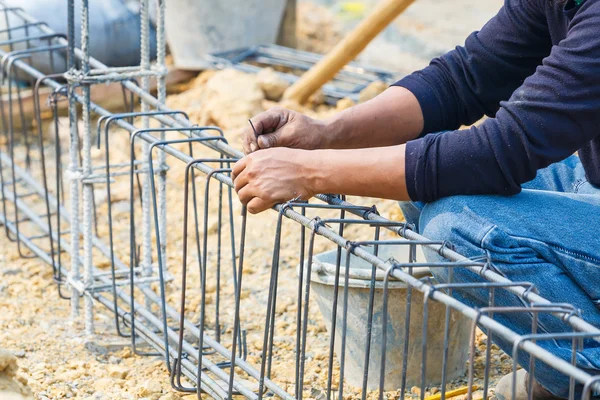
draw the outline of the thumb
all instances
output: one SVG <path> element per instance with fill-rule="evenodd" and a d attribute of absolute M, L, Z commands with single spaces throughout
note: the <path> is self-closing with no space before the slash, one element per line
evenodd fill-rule
<path fill-rule="evenodd" d="M 273 147 L 277 147 L 278 143 L 277 144 L 278 140 L 277 140 L 279 135 L 276 133 L 271 133 L 267 134 L 263 134 L 259 136 L 258 137 L 257 141 L 259 148 L 264 149 Z"/>

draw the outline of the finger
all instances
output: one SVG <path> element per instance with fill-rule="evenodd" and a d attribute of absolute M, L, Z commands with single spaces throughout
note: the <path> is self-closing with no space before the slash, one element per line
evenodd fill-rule
<path fill-rule="evenodd" d="M 247 185 L 239 191 L 237 192 L 240 201 L 243 205 L 247 205 L 255 196 L 250 186 Z"/>
<path fill-rule="evenodd" d="M 285 109 L 279 107 L 275 107 L 268 110 L 257 115 L 251 119 L 256 131 L 256 135 L 259 136 L 265 134 L 271 133 L 275 131 L 283 126 L 287 123 L 289 115 L 289 111 Z"/>
<path fill-rule="evenodd" d="M 253 197 L 247 204 L 247 210 L 252 214 L 257 214 L 266 210 L 272 207 L 273 204 L 271 204 L 258 197 Z"/>
<path fill-rule="evenodd" d="M 242 137 L 242 143 L 243 151 L 245 155 L 249 154 L 257 149 L 256 139 L 256 135 L 255 135 L 253 130 L 249 127 L 243 129 L 241 137 Z"/>
<path fill-rule="evenodd" d="M 257 140 L 258 148 L 263 149 L 274 147 L 278 147 L 278 141 L 279 131 L 275 133 L 265 134 L 260 135 Z"/>
<path fill-rule="evenodd" d="M 248 184 L 250 179 L 248 175 L 245 171 L 245 170 L 240 173 L 241 174 L 236 176 L 233 182 L 235 191 L 238 192 Z"/>
<path fill-rule="evenodd" d="M 232 172 L 232 179 L 234 182 L 246 167 L 248 156 L 245 156 L 236 162 L 233 167 Z"/>

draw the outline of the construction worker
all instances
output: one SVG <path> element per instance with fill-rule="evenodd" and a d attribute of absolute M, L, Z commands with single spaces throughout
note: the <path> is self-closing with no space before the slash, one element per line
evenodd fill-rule
<path fill-rule="evenodd" d="M 240 198 L 253 214 L 298 196 L 305 200 L 318 193 L 339 193 L 399 200 L 407 221 L 414 224 L 420 233 L 432 240 L 449 240 L 466 257 L 488 256 L 500 273 L 514 281 L 531 281 L 544 297 L 556 303 L 571 303 L 580 309 L 588 322 L 600 327 L 600 113 L 600 0 L 507 0 L 499 13 L 480 30 L 467 37 L 465 45 L 433 60 L 428 67 L 402 79 L 379 96 L 322 121 L 277 107 L 252 118 L 256 134 L 248 127 L 242 138 L 247 155 L 234 166 L 234 184 Z M 545 364 L 537 363 L 534 378 L 522 370 L 517 372 L 517 399 L 527 399 L 528 381 L 532 379 L 533 399 L 568 398 L 569 378 Z M 600 348 L 597 342 L 587 342 L 583 350 L 577 352 L 576 365 L 594 375 L 600 375 Z M 531 315 L 513 314 L 494 317 L 520 335 L 531 332 Z M 538 345 L 565 360 L 571 362 L 571 341 L 539 341 Z M 461 301 L 475 308 L 488 305 L 487 291 L 455 294 Z M 554 332 L 568 331 L 567 325 L 555 317 L 539 314 L 539 329 Z M 512 398 L 512 375 L 504 377 L 496 387 L 496 396 L 502 400 Z M 501 290 L 496 292 L 496 305 L 523 306 L 522 300 Z M 455 282 L 481 282 L 480 276 L 462 269 L 454 269 Z M 530 364 L 527 353 L 520 351 L 519 364 L 525 368 Z M 512 346 L 494 337 L 498 345 L 511 355 Z M 486 115 L 490 117 L 477 126 L 461 129 Z M 435 276 L 443 281 L 448 273 L 436 269 Z M 439 261 L 437 254 L 428 254 L 429 261 Z"/>

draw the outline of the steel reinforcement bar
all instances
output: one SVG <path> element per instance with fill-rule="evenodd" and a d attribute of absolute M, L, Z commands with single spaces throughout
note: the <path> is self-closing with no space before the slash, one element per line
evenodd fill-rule
<path fill-rule="evenodd" d="M 9 141 L 10 154 L 0 153 L 2 169 L 12 171 L 12 182 L 2 182 L 3 201 L 11 202 L 18 211 L 71 255 L 71 267 L 68 271 L 60 264 L 59 276 L 72 288 L 72 302 L 74 314 L 78 313 L 78 298 L 84 295 L 86 306 L 86 333 L 93 333 L 92 303 L 94 299 L 110 309 L 130 326 L 136 326 L 139 334 L 166 359 L 170 357 L 179 362 L 178 367 L 190 381 L 197 382 L 204 392 L 215 398 L 228 398 L 237 393 L 249 398 L 262 398 L 265 389 L 282 398 L 302 398 L 302 375 L 296 382 L 296 393 L 292 396 L 265 376 L 264 364 L 260 371 L 236 355 L 238 328 L 233 329 L 233 352 L 203 332 L 204 317 L 199 327 L 187 320 L 161 298 L 142 280 L 134 282 L 133 263 L 127 265 L 117 260 L 117 267 L 129 272 L 131 291 L 134 286 L 145 296 L 143 304 L 135 301 L 133 296 L 121 289 L 113 292 L 130 310 L 123 309 L 107 294 L 95 289 L 97 280 L 109 286 L 115 285 L 115 279 L 105 275 L 94 266 L 92 249 L 98 249 L 107 257 L 113 257 L 112 250 L 93 234 L 93 195 L 91 178 L 93 169 L 89 153 L 92 141 L 91 112 L 105 119 L 114 118 L 114 124 L 131 133 L 133 139 L 140 139 L 144 142 L 143 157 L 149 167 L 153 165 L 150 152 L 153 146 L 159 151 L 158 165 L 159 185 L 156 223 L 160 244 L 158 251 L 164 260 L 166 252 L 165 163 L 168 155 L 230 188 L 232 184 L 227 169 L 210 167 L 210 161 L 202 162 L 165 142 L 164 131 L 157 139 L 149 128 L 149 111 L 161 112 L 153 116 L 163 127 L 172 128 L 188 138 L 209 139 L 198 142 L 214 150 L 217 155 L 233 162 L 243 154 L 222 140 L 216 140 L 203 130 L 192 133 L 194 127 L 181 113 L 175 114 L 165 106 L 164 23 L 164 2 L 159 0 L 157 34 L 159 41 L 158 67 L 150 67 L 148 45 L 148 0 L 142 0 L 142 64 L 139 71 L 111 69 L 90 57 L 87 45 L 87 4 L 84 0 L 82 10 L 82 50 L 77 50 L 73 42 L 57 36 L 51 39 L 54 45 L 47 48 L 30 48 L 26 51 L 0 51 L 3 58 L 3 74 L 12 82 L 11 69 L 15 69 L 57 91 L 64 90 L 64 85 L 33 68 L 24 59 L 37 51 L 55 52 L 67 48 L 70 54 L 69 69 L 65 74 L 70 102 L 71 142 L 69 177 L 72 181 L 70 198 L 72 207 L 70 213 L 14 159 L 14 138 Z M 435 284 L 416 278 L 410 273 L 412 268 L 420 265 L 413 261 L 403 264 L 384 259 L 328 227 L 321 219 L 304 216 L 307 205 L 290 202 L 273 207 L 280 215 L 298 223 L 312 233 L 311 244 L 315 235 L 326 238 L 351 255 L 358 257 L 384 272 L 387 279 L 392 277 L 423 293 L 426 300 L 438 302 L 474 321 L 489 334 L 499 337 L 560 372 L 572 378 L 572 387 L 577 383 L 584 386 L 583 393 L 589 395 L 592 386 L 598 390 L 597 378 L 581 368 L 552 354 L 537 343 L 540 338 L 517 334 L 481 310 L 469 307 Z M 468 269 L 528 302 L 530 306 L 526 313 L 549 312 L 570 325 L 574 332 L 580 332 L 597 341 L 600 337 L 600 330 L 588 323 L 570 308 L 553 304 L 537 294 L 529 286 L 515 284 L 494 271 L 487 261 L 470 260 L 455 252 L 446 244 L 433 242 L 413 231 L 409 226 L 389 221 L 378 215 L 376 211 L 354 206 L 338 196 L 318 195 L 318 199 L 335 208 L 362 218 L 373 226 L 394 231 L 412 246 L 421 246 L 436 252 L 449 261 L 443 266 Z M 90 85 L 118 81 L 124 88 L 142 100 L 142 128 L 90 101 Z M 60 213 L 59 224 L 63 219 L 70 225 L 72 241 L 68 243 L 16 193 L 16 179 Z M 142 198 L 144 235 L 142 247 L 142 277 L 152 279 L 152 245 L 150 235 L 153 174 L 146 174 L 142 189 Z M 18 219 L 12 221 L 6 211 L 1 216 L 2 222 L 17 240 L 55 268 L 54 255 L 36 244 L 19 230 Z M 204 355 L 204 344 L 218 353 L 249 376 L 259 381 L 258 393 L 237 380 L 232 366 L 229 374 Z M 166 325 L 167 318 L 182 325 L 200 341 L 199 355 L 194 345 L 181 339 L 177 331 Z M 33 20 L 20 9 L 5 8 L 4 12 L 14 15 L 48 35 L 54 34 L 46 27 Z M 83 106 L 83 163 L 79 165 L 80 149 L 76 107 L 77 102 Z M 159 79 L 158 99 L 148 93 L 150 76 Z M 275 271 L 270 286 L 270 310 L 276 299 L 277 276 Z M 273 340 L 267 331 L 276 324 L 268 317 L 264 328 L 266 345 Z M 69 2 L 70 21 L 69 37 L 73 37 L 74 0 Z M 297 319 L 304 331 L 303 345 L 306 345 L 306 317 Z M 296 367 L 302 369 L 305 353 L 297 347 L 296 352 L 302 356 Z M 80 254 L 79 233 L 84 234 L 83 258 Z M 341 220 L 328 223 L 359 224 L 356 220 Z M 184 358 L 172 343 L 176 343 L 187 353 Z M 79 187 L 83 183 L 83 205 L 79 201 Z M 156 303 L 163 309 L 158 315 L 151 309 Z M 304 311 L 308 311 L 308 277 Z M 236 290 L 238 303 L 242 274 Z M 81 204 L 83 212 L 83 221 L 78 221 Z M 14 129 L 10 122 L 8 129 L 12 139 Z M 141 88 L 131 78 L 141 78 Z M 233 324 L 239 327 L 239 314 Z M 272 352 L 268 358 L 269 370 L 272 359 Z M 376 242 L 377 246 L 394 244 Z M 340 259 L 336 277 L 339 281 Z M 78 273 L 83 265 L 84 277 Z M 76 58 L 80 63 L 80 69 L 76 68 Z M 313 250 L 309 250 L 309 266 Z M 164 288 L 164 279 L 161 275 L 160 282 Z M 434 269 L 435 263 L 425 263 Z M 159 272 L 164 269 L 159 261 Z M 82 87 L 81 95 L 75 90 Z M 348 312 L 346 302 L 343 313 Z"/>

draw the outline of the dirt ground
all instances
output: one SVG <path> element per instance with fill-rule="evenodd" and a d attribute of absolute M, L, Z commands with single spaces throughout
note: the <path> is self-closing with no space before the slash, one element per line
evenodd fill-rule
<path fill-rule="evenodd" d="M 113 316 L 101 306 L 95 308 L 96 335 L 84 337 L 81 321 L 71 321 L 69 301 L 59 298 L 50 267 L 39 260 L 18 258 L 15 244 L 7 239 L 2 228 L 0 235 L 0 345 L 15 356 L 19 369 L 17 373 L 12 357 L 4 369 L 0 359 L 0 383 L 4 377 L 10 380 L 13 394 L 19 392 L 17 399 L 34 397 L 40 399 L 162 399 L 195 398 L 195 394 L 186 396 L 171 390 L 164 361 L 153 357 L 140 357 L 133 354 L 126 339 L 115 336 Z M 259 77 L 229 71 L 203 73 L 180 88 L 184 92 L 168 97 L 170 108 L 187 110 L 193 123 L 218 125 L 226 130 L 226 136 L 232 145 L 239 147 L 239 128 L 246 125 L 249 117 L 278 103 L 283 83 L 267 71 Z M 459 36 L 478 27 L 499 5 L 497 0 L 474 5 L 467 1 L 438 3 L 432 0 L 421 0 L 397 21 L 400 33 L 385 34 L 385 38 L 409 37 L 395 48 L 400 72 L 412 65 L 422 66 L 424 58 L 444 51 Z M 248 361 L 259 364 L 262 347 L 262 329 L 266 306 L 276 213 L 271 213 L 249 219 L 247 255 L 242 306 L 243 327 L 248 330 Z M 295 336 L 296 293 L 299 231 L 293 223 L 284 225 L 276 322 L 274 380 L 289 390 L 293 390 L 293 344 L 288 339 Z M 170 304 L 177 304 L 181 291 L 179 280 L 181 271 L 183 169 L 181 164 L 170 160 L 169 189 L 168 269 L 175 278 L 168 286 L 167 299 Z M 307 398 L 321 398 L 326 376 L 326 358 L 329 342 L 325 324 L 313 300 L 309 334 L 310 358 L 305 379 Z M 115 181 L 113 190 L 117 236 L 117 242 L 127 243 L 126 197 L 128 180 Z M 341 100 L 336 107 L 325 106 L 317 95 L 309 106 L 286 103 L 279 104 L 322 119 L 351 104 Z M 376 204 L 381 214 L 393 220 L 400 220 L 402 216 L 396 204 L 372 199 L 351 199 L 356 204 L 368 206 Z M 220 307 L 224 320 L 232 316 L 232 295 L 231 274 L 224 272 Z M 317 34 L 325 29 L 307 29 L 305 48 L 321 43 L 324 47 L 315 50 L 326 50 L 328 40 L 335 42 L 341 33 L 329 30 L 324 37 Z M 507 357 L 494 347 L 492 354 L 492 383 L 511 368 Z M 476 383 L 481 384 L 485 337 L 477 335 Z M 209 238 L 213 244 L 216 239 L 216 191 L 211 192 Z M 111 156 L 117 161 L 127 160 L 126 138 L 112 142 L 115 150 Z M 200 303 L 199 294 L 192 292 L 187 300 L 186 316 L 196 316 Z M 99 219 L 106 217 L 107 204 L 101 187 L 97 193 Z M 128 261 L 128 246 L 117 244 L 117 257 Z M 350 228 L 345 234 L 350 238 L 364 238 L 364 230 Z M 317 240 L 315 253 L 332 248 L 326 240 Z M 386 87 L 374 85 L 362 98 L 367 99 Z M 325 14 L 318 13 L 318 24 L 329 25 L 332 20 Z M 208 289 L 209 304 L 214 308 L 216 285 Z M 191 268 L 188 285 L 193 286 L 200 277 Z M 424 49 L 414 43 L 414 37 L 432 45 Z M 98 226 L 100 236 L 106 239 L 107 225 Z M 350 388 L 344 398 L 355 399 L 358 393 Z M 231 334 L 231 326 L 224 323 L 224 338 Z M 101 162 L 103 152 L 94 152 L 94 162 Z M 234 215 L 239 216 L 240 206 L 234 199 Z M 451 382 L 451 387 L 463 386 L 466 380 Z M 217 252 L 211 248 L 208 260 L 214 260 Z M 387 398 L 399 398 L 398 392 L 389 392 Z M 417 397 L 419 389 L 413 388 L 409 396 Z M 209 271 L 209 286 L 214 280 L 214 273 Z M 429 393 L 435 393 L 438 388 L 430 388 Z M 4 399 L 2 389 L 0 385 L 0 399 Z M 369 60 L 370 49 L 363 59 Z M 235 225 L 239 233 L 239 217 Z M 226 216 L 222 224 L 230 223 Z"/>

